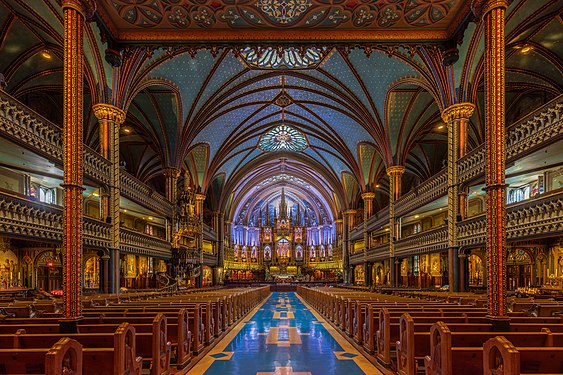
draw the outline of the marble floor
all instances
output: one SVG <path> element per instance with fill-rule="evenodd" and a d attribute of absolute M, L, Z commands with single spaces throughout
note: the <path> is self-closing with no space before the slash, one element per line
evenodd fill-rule
<path fill-rule="evenodd" d="M 307 305 L 294 292 L 274 292 L 264 304 L 260 305 L 215 346 L 187 375 L 225 375 L 331 375 L 382 374 L 378 370 L 328 323 Z"/>

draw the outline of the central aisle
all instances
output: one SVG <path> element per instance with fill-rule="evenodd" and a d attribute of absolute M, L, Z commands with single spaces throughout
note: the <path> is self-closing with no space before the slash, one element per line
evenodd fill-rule
<path fill-rule="evenodd" d="M 264 304 L 255 309 L 254 315 L 248 317 L 238 325 L 187 374 L 226 375 L 328 375 L 382 374 L 348 342 L 335 331 L 333 327 L 314 311 L 310 310 L 294 292 L 274 292 Z"/>

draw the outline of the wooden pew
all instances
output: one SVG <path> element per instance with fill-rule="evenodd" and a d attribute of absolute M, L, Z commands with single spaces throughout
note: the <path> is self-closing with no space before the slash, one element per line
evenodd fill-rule
<path fill-rule="evenodd" d="M 111 347 L 102 346 L 89 348 L 82 348 L 82 355 L 83 371 L 78 373 L 87 375 L 130 374 L 141 375 L 142 357 L 136 357 L 135 329 L 127 323 L 123 323 L 111 336 Z M 16 335 L 2 335 L 0 342 L 5 348 L 0 349 L 0 364 L 12 366 L 21 366 L 7 371 L 6 374 L 25 373 L 41 373 L 42 367 L 32 366 L 42 362 L 37 358 L 37 353 L 45 353 L 60 340 L 69 339 L 68 335 L 40 335 L 29 335 L 21 332 Z M 81 344 L 79 340 L 85 338 L 78 335 L 74 335 L 77 342 Z M 60 374 L 63 372 L 53 372 L 52 374 Z"/>
<path fill-rule="evenodd" d="M 49 375 L 70 374 L 83 374 L 83 369 L 82 346 L 77 341 L 67 338 L 62 338 L 50 348 L 24 349 L 6 349 L 0 350 L 0 374 L 45 374 Z"/>
<path fill-rule="evenodd" d="M 483 375 L 510 375 L 533 374 L 563 374 L 563 347 L 552 348 L 548 347 L 515 347 L 505 336 L 498 336 L 488 340 L 483 347 Z"/>
<path fill-rule="evenodd" d="M 430 334 L 430 355 L 425 356 L 424 361 L 425 370 L 427 375 L 464 375 L 481 374 L 483 370 L 483 344 L 489 339 L 494 337 L 499 333 L 492 332 L 488 333 L 472 332 L 454 335 L 443 322 L 438 322 L 432 328 Z M 513 341 L 520 343 L 522 347 L 534 348 L 535 358 L 531 357 L 526 366 L 541 368 L 544 362 L 553 362 L 552 353 L 563 358 L 563 347 L 544 347 L 547 341 L 548 332 L 509 333 L 503 333 Z M 563 365 L 561 358 L 557 366 Z M 535 348 L 543 348 L 540 352 Z M 538 370 L 541 374 L 544 370 Z M 547 354 L 539 355 L 543 352 Z"/>

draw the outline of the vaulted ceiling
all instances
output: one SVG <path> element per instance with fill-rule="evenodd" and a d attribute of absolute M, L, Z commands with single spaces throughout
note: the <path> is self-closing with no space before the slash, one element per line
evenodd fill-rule
<path fill-rule="evenodd" d="M 85 143 L 98 148 L 98 127 L 90 108 L 93 103 L 106 102 L 119 106 L 128 113 L 120 135 L 121 159 L 128 171 L 158 190 L 164 191 L 163 167 L 182 168 L 185 178 L 207 195 L 206 205 L 213 210 L 227 210 L 230 219 L 277 198 L 283 185 L 295 202 L 317 202 L 329 220 L 337 218 L 343 209 L 359 206 L 361 192 L 376 191 L 376 209 L 387 204 L 386 166 L 406 165 L 404 190 L 443 169 L 446 152 L 446 131 L 439 111 L 456 101 L 475 101 L 478 107 L 470 123 L 470 149 L 483 142 L 483 29 L 472 21 L 467 0 L 378 0 L 367 3 L 348 0 L 336 5 L 312 0 L 304 0 L 291 12 L 271 13 L 277 2 L 258 0 L 236 2 L 173 0 L 150 1 L 106 0 L 98 2 L 98 12 L 86 29 Z M 62 13 L 57 0 L 18 1 L 0 0 L 0 70 L 9 82 L 6 91 L 62 126 Z M 513 0 L 507 16 L 507 120 L 509 124 L 534 107 L 539 106 L 563 91 L 561 4 L 557 1 Z M 442 62 L 453 40 L 458 42 L 459 59 L 447 68 Z M 114 68 L 104 59 L 108 48 L 119 51 L 120 68 Z M 261 139 L 270 146 L 259 147 Z"/>

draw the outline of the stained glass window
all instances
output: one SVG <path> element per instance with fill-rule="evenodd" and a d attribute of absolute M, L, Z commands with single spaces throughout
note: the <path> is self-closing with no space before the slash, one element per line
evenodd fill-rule
<path fill-rule="evenodd" d="M 276 151 L 292 151 L 296 152 L 305 150 L 307 147 L 307 141 L 304 135 L 299 131 L 287 125 L 283 124 L 275 127 L 261 136 L 258 147 L 263 151 L 269 152 Z"/>
<path fill-rule="evenodd" d="M 293 47 L 288 47 L 280 50 L 272 47 L 262 48 L 245 47 L 240 52 L 241 57 L 252 67 L 262 69 L 304 69 L 316 67 L 323 59 L 326 54 L 326 50 L 314 47 L 307 48 L 303 50 Z"/>

